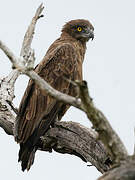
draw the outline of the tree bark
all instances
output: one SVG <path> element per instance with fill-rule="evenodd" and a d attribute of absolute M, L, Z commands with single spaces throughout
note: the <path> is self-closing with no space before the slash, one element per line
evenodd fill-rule
<path fill-rule="evenodd" d="M 102 176 L 103 177 L 98 178 L 98 180 L 135 180 L 135 157 L 133 156 L 129 156 L 126 160 L 119 162 L 121 163 L 116 166 L 112 168 L 113 169 L 109 171 Z"/>
<path fill-rule="evenodd" d="M 102 173 L 106 172 L 110 167 L 111 162 L 107 153 L 104 147 L 101 142 L 97 140 L 98 135 L 91 129 L 85 127 L 78 123 L 72 122 L 66 122 L 62 121 L 64 122 L 56 122 L 53 128 L 50 128 L 45 135 L 45 136 L 41 137 L 37 145 L 39 150 L 51 152 L 53 150 L 60 153 L 64 154 L 66 153 L 71 154 L 77 156 L 83 160 L 85 162 L 89 162 L 94 166 Z M 5 119 L 0 118 L 0 127 L 2 127 L 8 135 L 13 135 L 13 131 L 14 123 L 11 122 Z"/>

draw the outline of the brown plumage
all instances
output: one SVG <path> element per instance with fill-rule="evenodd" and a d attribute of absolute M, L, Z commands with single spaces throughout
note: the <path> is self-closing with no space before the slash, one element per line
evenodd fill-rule
<path fill-rule="evenodd" d="M 82 65 L 86 49 L 86 42 L 91 38 L 95 38 L 93 33 L 94 29 L 90 22 L 86 20 L 78 19 L 80 20 L 73 20 L 67 23 L 63 26 L 62 33 L 59 39 L 58 39 L 51 45 L 42 61 L 35 67 L 35 72 L 51 85 L 54 88 L 62 92 L 73 96 L 77 95 L 76 91 L 70 81 L 65 80 L 65 77 L 72 81 L 77 80 L 82 80 Z M 16 119 L 16 129 L 15 140 L 20 144 L 19 159 L 21 162 L 23 172 L 25 169 L 29 170 L 34 160 L 34 156 L 36 149 L 36 145 L 39 139 L 49 128 L 56 120 L 60 120 L 70 106 L 62 103 L 42 92 L 36 84 L 31 80 L 30 80 L 19 107 L 19 112 Z"/>

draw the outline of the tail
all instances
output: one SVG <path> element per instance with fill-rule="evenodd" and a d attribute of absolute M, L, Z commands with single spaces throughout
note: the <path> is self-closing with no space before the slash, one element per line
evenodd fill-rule
<path fill-rule="evenodd" d="M 25 144 L 21 143 L 20 145 L 19 156 L 18 162 L 21 162 L 22 171 L 25 171 L 27 168 L 27 172 L 28 171 L 34 162 L 35 154 L 35 153 L 37 149 L 37 148 L 33 146 L 31 147 L 30 147 Z"/>
<path fill-rule="evenodd" d="M 33 163 L 34 163 L 35 153 L 38 148 L 38 142 L 41 136 L 44 135 L 49 128 L 51 124 L 53 124 L 56 119 L 56 116 L 59 110 L 57 103 L 54 105 L 58 108 L 53 108 L 48 115 L 46 115 L 45 119 L 44 117 L 38 126 L 34 131 L 30 137 L 24 143 L 20 142 L 20 139 L 18 139 L 16 131 L 15 134 L 15 138 L 18 143 L 20 143 L 19 157 L 18 161 L 21 162 L 22 170 L 23 171 L 25 171 L 25 169 L 29 170 Z"/>

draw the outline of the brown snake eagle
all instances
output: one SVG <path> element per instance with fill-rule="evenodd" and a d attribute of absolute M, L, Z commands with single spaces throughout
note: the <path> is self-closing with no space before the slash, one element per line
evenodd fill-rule
<path fill-rule="evenodd" d="M 70 21 L 63 26 L 61 35 L 49 48 L 46 54 L 41 62 L 35 67 L 35 72 L 46 81 L 54 88 L 61 92 L 75 97 L 77 94 L 76 90 L 70 80 L 74 81 L 77 80 L 82 80 L 82 65 L 86 49 L 86 43 L 89 39 L 93 40 L 94 36 L 94 29 L 92 25 L 89 21 L 81 19 Z M 37 149 L 36 145 L 40 137 L 44 135 L 49 128 L 56 120 L 60 120 L 70 106 L 58 101 L 47 94 L 43 94 L 39 87 L 35 83 L 35 82 L 29 79 L 29 82 L 19 107 L 19 111 L 16 120 L 16 129 L 15 140 L 20 144 L 19 159 L 21 162 L 23 172 L 25 169 L 29 170 L 34 161 L 34 155 Z M 69 81 L 65 80 L 65 76 Z"/>

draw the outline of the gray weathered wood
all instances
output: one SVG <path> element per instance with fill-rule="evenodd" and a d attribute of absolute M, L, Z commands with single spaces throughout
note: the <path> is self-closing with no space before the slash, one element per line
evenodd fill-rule
<path fill-rule="evenodd" d="M 71 154 L 77 156 L 83 160 L 83 161 L 91 163 L 94 167 L 95 166 L 102 174 L 110 168 L 111 162 L 107 153 L 104 147 L 101 142 L 97 140 L 98 135 L 91 129 L 87 128 L 83 126 L 78 123 L 72 122 L 57 122 L 54 127 L 49 129 L 47 133 L 40 139 L 37 145 L 39 150 L 51 152 L 54 150 L 57 152 L 62 153 L 66 153 Z M 2 127 L 8 135 L 13 135 L 13 131 L 14 123 L 5 119 L 0 119 L 0 127 Z"/>
<path fill-rule="evenodd" d="M 103 177 L 98 178 L 98 180 L 135 180 L 135 159 L 132 155 L 131 157 L 129 156 L 126 160 L 122 161 L 121 162 L 121 163 L 114 167 L 102 176 Z"/>

